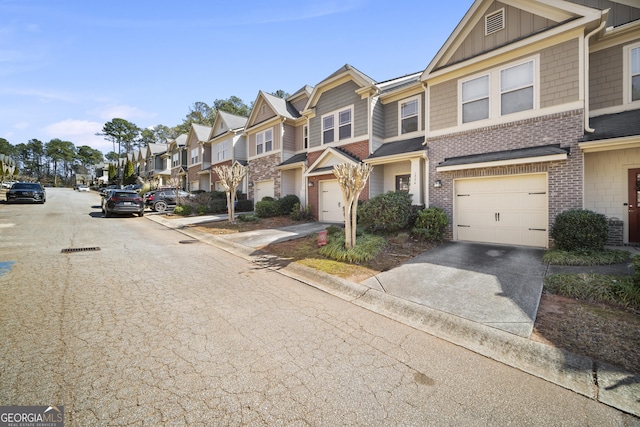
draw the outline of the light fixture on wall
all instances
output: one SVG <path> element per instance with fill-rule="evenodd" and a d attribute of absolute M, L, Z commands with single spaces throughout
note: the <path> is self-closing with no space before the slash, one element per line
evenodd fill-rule
<path fill-rule="evenodd" d="M 309 181 L 308 183 L 308 187 L 314 187 L 314 183 L 313 181 Z"/>
<path fill-rule="evenodd" d="M 435 180 L 434 182 L 434 186 L 435 188 L 439 188 L 442 187 L 442 181 L 440 180 Z"/>

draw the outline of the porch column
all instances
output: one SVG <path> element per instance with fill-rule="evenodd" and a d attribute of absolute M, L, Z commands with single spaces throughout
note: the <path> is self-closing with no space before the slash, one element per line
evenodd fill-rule
<path fill-rule="evenodd" d="M 412 196 L 412 204 L 416 205 L 420 205 L 424 204 L 423 191 L 424 171 L 422 166 L 423 162 L 421 158 L 413 158 L 410 160 L 411 164 L 411 179 L 409 188 L 409 192 Z"/>

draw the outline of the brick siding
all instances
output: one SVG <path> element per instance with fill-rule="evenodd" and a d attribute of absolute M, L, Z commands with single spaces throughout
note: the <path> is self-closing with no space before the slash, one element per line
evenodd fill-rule
<path fill-rule="evenodd" d="M 271 155 L 265 156 L 250 160 L 249 165 L 248 181 L 251 183 L 258 181 L 274 180 L 274 196 L 277 198 L 281 197 L 281 172 L 275 168 L 282 162 L 281 154 L 277 153 Z M 248 198 L 253 200 L 254 194 L 254 186 L 250 185 Z"/>
<path fill-rule="evenodd" d="M 454 179 L 465 177 L 484 177 L 546 172 L 548 177 L 549 223 L 553 224 L 556 214 L 568 209 L 583 208 L 583 154 L 578 145 L 578 140 L 583 134 L 583 118 L 582 109 L 500 125 L 492 126 L 445 136 L 427 139 L 429 163 L 429 183 L 441 180 L 442 187 L 436 188 L 431 187 L 429 193 L 429 205 L 444 209 L 450 220 L 447 238 L 452 239 Z M 515 165 L 487 168 L 467 169 L 448 172 L 436 172 L 436 166 L 447 158 L 547 145 L 559 143 L 561 147 L 571 149 L 567 161 Z"/>

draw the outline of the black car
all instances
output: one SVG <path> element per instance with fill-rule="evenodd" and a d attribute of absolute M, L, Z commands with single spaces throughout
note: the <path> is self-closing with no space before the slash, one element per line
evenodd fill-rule
<path fill-rule="evenodd" d="M 11 187 L 6 194 L 6 199 L 7 203 L 11 203 L 26 202 L 44 204 L 46 201 L 46 192 L 40 183 L 16 182 Z"/>
<path fill-rule="evenodd" d="M 156 191 L 152 194 L 148 196 L 146 200 L 146 204 L 151 207 L 154 211 L 162 212 L 166 211 L 169 206 L 174 206 L 177 204 L 176 189 L 161 189 Z M 179 196 L 181 200 L 185 200 L 193 196 L 189 193 L 181 190 L 179 192 Z"/>
<path fill-rule="evenodd" d="M 137 192 L 132 190 L 114 190 L 104 199 L 104 216 L 108 218 L 114 214 L 127 214 L 134 213 L 141 217 L 144 215 L 144 209 L 145 209 L 143 200 Z"/>

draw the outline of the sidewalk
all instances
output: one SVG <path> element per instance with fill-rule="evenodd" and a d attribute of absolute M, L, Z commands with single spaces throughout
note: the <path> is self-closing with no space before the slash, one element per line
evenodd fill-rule
<path fill-rule="evenodd" d="M 633 415 L 640 416 L 640 375 L 634 375 L 617 367 L 599 363 L 587 357 L 573 354 L 487 325 L 452 314 L 362 284 L 354 283 L 292 262 L 285 267 L 278 267 L 277 272 L 341 298 L 352 303 L 483 355 Z M 319 223 L 312 223 L 276 230 L 265 230 L 216 236 L 198 231 L 189 225 L 201 222 L 226 220 L 228 216 L 194 217 L 167 219 L 162 215 L 147 215 L 149 219 L 205 243 L 210 244 L 253 262 L 268 263 L 270 256 L 260 251 L 261 247 L 273 242 L 293 239 L 317 232 L 328 225 Z"/>

